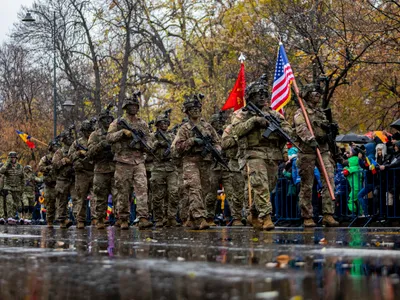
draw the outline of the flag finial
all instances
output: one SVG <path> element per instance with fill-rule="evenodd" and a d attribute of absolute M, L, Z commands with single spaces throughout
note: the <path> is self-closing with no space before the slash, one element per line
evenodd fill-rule
<path fill-rule="evenodd" d="M 242 52 L 241 53 L 238 59 L 242 64 L 246 58 Z"/>

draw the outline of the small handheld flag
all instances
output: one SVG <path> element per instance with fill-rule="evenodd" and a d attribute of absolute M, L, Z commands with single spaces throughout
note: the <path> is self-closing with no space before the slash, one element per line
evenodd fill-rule
<path fill-rule="evenodd" d="M 23 132 L 16 130 L 17 133 L 20 137 L 27 145 L 30 149 L 34 149 L 35 148 L 35 144 L 31 141 L 31 136 L 30 136 L 27 134 Z"/>
<path fill-rule="evenodd" d="M 291 96 L 290 88 L 294 78 L 293 72 L 287 57 L 282 43 L 280 43 L 279 47 L 277 60 L 272 91 L 271 108 L 279 112 L 290 100 Z"/>

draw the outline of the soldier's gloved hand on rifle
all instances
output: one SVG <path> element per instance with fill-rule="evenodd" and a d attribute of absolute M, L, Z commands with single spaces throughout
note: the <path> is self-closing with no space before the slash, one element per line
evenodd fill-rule
<path fill-rule="evenodd" d="M 201 139 L 196 137 L 194 138 L 193 139 L 193 144 L 195 145 L 202 146 L 204 143 L 205 142 Z"/>
<path fill-rule="evenodd" d="M 309 142 L 309 145 L 314 149 L 318 148 L 319 147 L 318 143 L 315 138 L 314 136 Z"/>
<path fill-rule="evenodd" d="M 132 132 L 130 130 L 124 129 L 123 130 L 123 134 L 128 137 L 132 137 Z"/>
<path fill-rule="evenodd" d="M 256 126 L 263 128 L 267 127 L 268 123 L 268 121 L 263 117 L 255 116 L 250 119 L 254 120 L 252 121 L 255 127 Z"/>
<path fill-rule="evenodd" d="M 62 159 L 61 162 L 63 165 L 70 164 L 71 163 L 70 159 L 65 157 L 65 158 Z"/>
<path fill-rule="evenodd" d="M 84 157 L 86 156 L 86 151 L 82 150 L 79 150 L 77 154 L 79 155 L 77 156 Z"/>
<path fill-rule="evenodd" d="M 110 146 L 108 142 L 106 140 L 102 140 L 101 142 L 101 146 L 102 148 L 106 148 Z"/>

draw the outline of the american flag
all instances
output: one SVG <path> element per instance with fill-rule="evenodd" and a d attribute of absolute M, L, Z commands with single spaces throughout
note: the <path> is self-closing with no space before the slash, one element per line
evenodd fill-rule
<path fill-rule="evenodd" d="M 282 111 L 283 107 L 290 101 L 291 95 L 290 88 L 294 78 L 293 72 L 287 57 L 282 43 L 280 43 L 279 48 L 274 78 L 272 93 L 271 108 L 277 111 Z"/>

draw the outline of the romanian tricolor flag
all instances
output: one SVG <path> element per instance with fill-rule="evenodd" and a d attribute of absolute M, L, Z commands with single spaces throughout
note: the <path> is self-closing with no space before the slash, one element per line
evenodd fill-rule
<path fill-rule="evenodd" d="M 368 157 L 366 157 L 366 165 L 371 171 L 374 176 L 377 172 L 376 168 L 375 167 L 374 163 L 371 163 Z"/>
<path fill-rule="evenodd" d="M 109 220 L 110 216 L 112 213 L 112 204 L 110 203 L 108 203 L 107 212 L 106 220 Z"/>
<path fill-rule="evenodd" d="M 23 132 L 16 130 L 17 133 L 20 137 L 27 145 L 30 149 L 34 149 L 35 148 L 35 144 L 31 141 L 31 136 L 30 136 L 27 134 Z"/>

